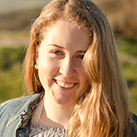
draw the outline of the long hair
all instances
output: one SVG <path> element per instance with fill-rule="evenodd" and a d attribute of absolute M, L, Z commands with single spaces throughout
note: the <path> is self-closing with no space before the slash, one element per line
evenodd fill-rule
<path fill-rule="evenodd" d="M 29 47 L 26 55 L 25 62 L 25 72 L 26 84 L 29 92 L 33 93 L 42 92 L 43 88 L 38 76 L 38 72 L 34 68 L 35 62 L 36 51 L 40 44 L 43 39 L 43 31 L 46 31 L 46 28 L 60 18 L 64 18 L 69 21 L 75 24 L 79 27 L 84 29 L 90 36 L 90 45 L 84 57 L 83 62 L 83 66 L 86 74 L 89 79 L 90 83 L 90 89 L 79 98 L 78 102 L 75 107 L 69 123 L 68 136 L 69 137 L 75 136 L 80 137 L 129 137 L 129 130 L 130 126 L 129 121 L 130 120 L 128 102 L 127 94 L 128 90 L 127 85 L 123 77 L 122 70 L 117 54 L 115 41 L 112 30 L 106 17 L 99 7 L 89 0 L 53 0 L 46 6 L 45 6 L 40 15 L 35 21 L 32 27 L 31 32 L 31 38 Z"/>

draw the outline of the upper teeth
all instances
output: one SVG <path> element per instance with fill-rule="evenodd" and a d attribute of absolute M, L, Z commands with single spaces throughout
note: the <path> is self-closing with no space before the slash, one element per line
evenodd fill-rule
<path fill-rule="evenodd" d="M 57 81 L 57 84 L 62 87 L 66 88 L 70 88 L 73 87 L 74 84 L 68 84 L 67 82 L 67 84 L 63 82 L 59 81 Z"/>

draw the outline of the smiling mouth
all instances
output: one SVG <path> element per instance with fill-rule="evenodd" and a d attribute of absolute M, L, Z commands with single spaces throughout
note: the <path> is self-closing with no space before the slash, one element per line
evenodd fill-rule
<path fill-rule="evenodd" d="M 56 84 L 60 87 L 68 89 L 68 88 L 72 88 L 76 83 L 68 83 L 56 80 Z"/>

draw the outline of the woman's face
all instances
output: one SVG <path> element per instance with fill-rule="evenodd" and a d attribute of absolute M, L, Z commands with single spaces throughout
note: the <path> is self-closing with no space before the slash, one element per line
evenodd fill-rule
<path fill-rule="evenodd" d="M 42 41 L 38 51 L 38 57 L 36 58 L 38 66 L 39 66 L 38 72 L 41 83 L 43 86 L 45 90 L 45 96 L 49 97 L 51 100 L 61 104 L 75 103 L 79 96 L 87 90 L 89 86 L 89 82 L 84 71 L 83 72 L 82 61 L 84 55 L 89 46 L 89 39 L 88 35 L 84 30 L 80 29 L 79 29 L 72 23 L 67 22 L 66 20 L 61 19 L 59 20 L 58 20 L 50 26 L 44 35 L 44 39 Z"/>

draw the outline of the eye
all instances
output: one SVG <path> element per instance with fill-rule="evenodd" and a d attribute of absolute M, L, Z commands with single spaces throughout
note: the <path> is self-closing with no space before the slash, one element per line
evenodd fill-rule
<path fill-rule="evenodd" d="M 51 52 L 54 54 L 57 55 L 63 55 L 62 52 L 58 51 L 60 50 L 56 50 Z"/>
<path fill-rule="evenodd" d="M 78 55 L 77 58 L 82 59 L 84 58 L 84 55 Z"/>

